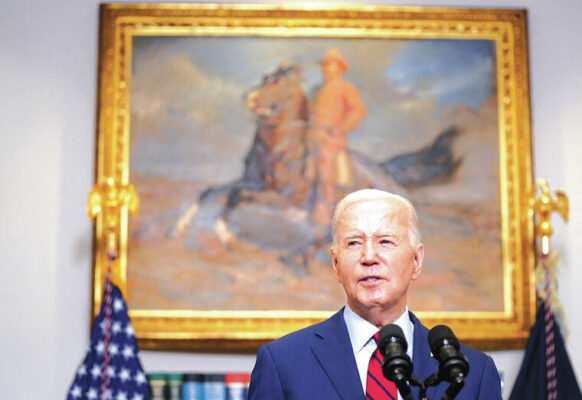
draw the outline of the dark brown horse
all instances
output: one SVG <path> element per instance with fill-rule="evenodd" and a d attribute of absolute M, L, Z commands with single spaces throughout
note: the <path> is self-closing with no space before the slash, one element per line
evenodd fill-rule
<path fill-rule="evenodd" d="M 305 204 L 311 186 L 305 174 L 305 167 L 308 156 L 306 131 L 308 116 L 308 102 L 301 85 L 300 67 L 293 65 L 284 65 L 277 68 L 273 73 L 266 76 L 261 85 L 250 92 L 246 98 L 247 107 L 254 114 L 257 125 L 254 142 L 245 160 L 245 171 L 243 179 L 248 179 L 261 182 L 265 188 L 276 190 L 295 205 Z"/>

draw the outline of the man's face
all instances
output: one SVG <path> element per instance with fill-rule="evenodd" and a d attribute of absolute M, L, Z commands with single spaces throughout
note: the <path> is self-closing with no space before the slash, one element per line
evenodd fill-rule
<path fill-rule="evenodd" d="M 382 200 L 365 201 L 349 206 L 338 219 L 335 244 L 332 250 L 333 267 L 338 280 L 343 286 L 346 292 L 350 308 L 363 317 L 370 320 L 369 316 L 375 311 L 391 311 L 399 314 L 404 311 L 407 300 L 407 292 L 410 282 L 418 278 L 422 269 L 423 247 L 420 243 L 415 249 L 409 239 L 409 215 L 406 206 L 396 199 Z"/>
<path fill-rule="evenodd" d="M 339 62 L 334 60 L 329 60 L 325 62 L 322 65 L 324 76 L 326 80 L 330 80 L 338 77 L 342 75 L 343 71 L 343 70 Z"/>

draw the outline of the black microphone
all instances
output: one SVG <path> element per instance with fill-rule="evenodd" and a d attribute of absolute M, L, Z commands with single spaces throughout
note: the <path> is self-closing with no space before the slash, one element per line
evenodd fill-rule
<path fill-rule="evenodd" d="M 382 364 L 382 370 L 385 377 L 396 384 L 401 395 L 405 399 L 413 399 L 412 394 L 408 385 L 407 381 L 411 380 L 413 367 L 410 358 L 406 353 L 408 346 L 402 330 L 400 327 L 394 324 L 389 324 L 382 327 L 379 334 L 379 339 L 378 346 L 381 353 L 384 357 Z"/>
<path fill-rule="evenodd" d="M 439 378 L 443 380 L 452 383 L 443 398 L 454 398 L 464 385 L 464 380 L 469 371 L 469 364 L 467 359 L 460 351 L 460 347 L 459 342 L 450 328 L 443 325 L 437 325 L 431 329 L 428 335 L 428 340 L 432 353 L 439 363 Z"/>

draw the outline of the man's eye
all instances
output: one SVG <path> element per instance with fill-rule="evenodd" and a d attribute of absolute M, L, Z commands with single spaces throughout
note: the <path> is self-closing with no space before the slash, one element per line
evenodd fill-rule
<path fill-rule="evenodd" d="M 348 247 L 354 247 L 359 245 L 359 242 L 355 240 L 352 240 L 347 242 Z"/>
<path fill-rule="evenodd" d="M 393 241 L 388 239 L 382 239 L 380 242 L 380 244 L 384 246 L 393 244 Z"/>

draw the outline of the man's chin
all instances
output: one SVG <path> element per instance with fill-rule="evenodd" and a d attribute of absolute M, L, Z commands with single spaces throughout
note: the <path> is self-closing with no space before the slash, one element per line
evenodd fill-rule
<path fill-rule="evenodd" d="M 373 298 L 375 299 L 362 299 L 362 300 L 358 302 L 358 308 L 365 312 L 375 312 L 382 311 L 388 308 L 389 308 L 386 304 L 386 303 L 385 299 L 379 299 Z"/>
<path fill-rule="evenodd" d="M 366 314 L 373 314 L 389 312 L 391 310 L 401 311 L 395 309 L 399 308 L 399 303 L 397 300 L 393 300 L 385 298 L 361 298 L 357 303 L 356 307 Z"/>

